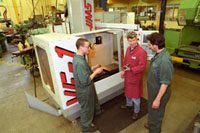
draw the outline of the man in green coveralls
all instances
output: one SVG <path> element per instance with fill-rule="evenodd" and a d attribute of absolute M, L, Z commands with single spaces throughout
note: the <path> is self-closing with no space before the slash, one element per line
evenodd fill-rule
<path fill-rule="evenodd" d="M 171 88 L 170 86 L 172 78 L 173 70 L 173 66 L 170 55 L 167 52 L 165 48 L 165 40 L 162 34 L 158 33 L 153 33 L 148 36 L 147 37 L 148 43 L 148 47 L 157 54 L 152 58 L 150 65 L 150 69 L 148 75 L 147 83 L 148 97 L 148 128 L 150 133 L 160 133 L 161 131 L 161 127 L 166 105 L 170 97 L 171 92 Z"/>
<path fill-rule="evenodd" d="M 78 51 L 77 52 L 73 59 L 73 73 L 75 82 L 77 98 L 79 103 L 81 107 L 80 115 L 81 121 L 81 128 L 83 132 L 94 132 L 97 130 L 95 126 L 92 123 L 94 115 L 94 114 L 98 114 L 101 112 L 100 107 L 97 96 L 93 80 L 95 76 L 103 71 L 103 69 L 98 65 L 94 66 L 91 71 L 91 69 L 88 64 L 85 58 L 85 57 L 89 52 L 90 46 L 90 42 L 86 39 L 81 38 L 77 40 L 76 45 Z"/>

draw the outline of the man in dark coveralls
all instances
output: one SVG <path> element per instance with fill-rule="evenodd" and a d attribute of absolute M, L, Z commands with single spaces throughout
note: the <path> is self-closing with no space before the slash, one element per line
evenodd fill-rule
<path fill-rule="evenodd" d="M 173 66 L 170 55 L 167 52 L 165 48 L 165 40 L 162 34 L 158 33 L 153 33 L 148 36 L 147 37 L 148 43 L 148 47 L 156 53 L 155 55 L 152 59 L 150 65 L 150 69 L 148 75 L 147 83 L 148 97 L 148 128 L 150 133 L 160 133 L 161 131 L 161 127 L 166 105 L 170 97 L 171 93 L 171 86 L 170 86 L 172 78 L 173 70 Z"/>
<path fill-rule="evenodd" d="M 79 103 L 81 107 L 80 115 L 81 121 L 81 126 L 82 132 L 94 132 L 97 130 L 95 126 L 92 123 L 94 115 L 94 114 L 98 114 L 101 112 L 100 107 L 97 96 L 93 80 L 95 76 L 103 71 L 103 69 L 98 65 L 94 66 L 91 71 L 91 69 L 88 64 L 85 58 L 85 57 L 89 52 L 90 46 L 90 42 L 86 39 L 81 38 L 77 40 L 76 45 L 76 46 L 78 50 L 76 55 L 74 56 L 73 61 L 73 73 L 75 82 L 77 98 Z"/>

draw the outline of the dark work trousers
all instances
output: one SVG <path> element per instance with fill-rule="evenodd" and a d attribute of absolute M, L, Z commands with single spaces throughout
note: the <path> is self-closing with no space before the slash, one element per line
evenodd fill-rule
<path fill-rule="evenodd" d="M 94 117 L 94 114 L 99 112 L 100 111 L 100 107 L 97 96 L 95 89 L 96 88 L 92 88 L 88 93 L 82 94 L 77 95 L 78 101 L 81 106 L 80 114 L 81 122 L 81 126 L 82 130 L 87 130 L 85 129 L 90 128 Z"/>
<path fill-rule="evenodd" d="M 162 121 L 164 116 L 165 110 L 165 108 L 170 96 L 170 93 L 169 93 L 163 97 L 161 101 L 160 106 L 158 109 L 154 109 L 152 108 L 153 100 L 148 100 L 148 119 L 149 133 L 160 133 L 161 131 Z"/>

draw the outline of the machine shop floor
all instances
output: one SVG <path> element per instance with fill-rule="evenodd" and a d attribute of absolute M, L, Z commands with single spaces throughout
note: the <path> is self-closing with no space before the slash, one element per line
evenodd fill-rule
<path fill-rule="evenodd" d="M 24 89 L 25 90 L 34 95 L 33 86 L 33 79 L 29 71 L 26 71 L 23 66 L 18 63 L 17 59 L 13 59 L 13 63 L 11 60 L 11 52 L 15 51 L 15 47 L 9 45 L 9 49 L 7 53 L 2 56 L 4 57 L 0 59 L 0 92 L 0 132 L 3 133 L 62 133 L 80 133 L 79 125 L 72 123 L 61 116 L 59 117 L 52 116 L 50 115 L 28 107 L 24 93 Z M 187 127 L 200 109 L 200 71 L 194 70 L 177 65 L 175 65 L 175 70 L 173 79 L 172 84 L 172 95 L 170 100 L 167 106 L 165 118 L 163 122 L 163 129 L 162 133 L 180 133 L 184 132 Z M 120 132 L 122 133 L 146 133 L 148 132 L 143 126 L 148 116 L 144 116 L 144 117 L 135 122 L 127 127 Z M 48 101 L 47 96 L 42 88 L 41 82 L 41 78 L 36 78 L 37 86 L 37 93 L 39 99 Z M 146 78 L 148 70 L 148 66 L 144 78 L 144 86 L 146 86 Z M 144 97 L 147 98 L 146 92 L 146 88 L 144 88 Z"/>

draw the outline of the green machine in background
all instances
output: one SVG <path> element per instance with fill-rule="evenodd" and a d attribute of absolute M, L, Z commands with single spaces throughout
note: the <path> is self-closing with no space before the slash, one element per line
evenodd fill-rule
<path fill-rule="evenodd" d="M 175 63 L 176 62 L 187 65 L 192 68 L 199 69 L 200 69 L 200 0 L 182 0 L 182 1 L 179 8 L 178 19 L 178 24 L 181 26 L 185 26 L 180 30 L 173 30 L 175 31 L 166 30 L 165 36 L 166 40 L 166 46 L 167 48 L 171 53 L 173 50 L 172 59 Z"/>
<path fill-rule="evenodd" d="M 165 29 L 164 33 L 165 39 L 166 47 L 169 53 L 171 54 L 175 52 L 175 49 L 179 48 L 179 43 L 181 35 L 181 29 Z"/>

